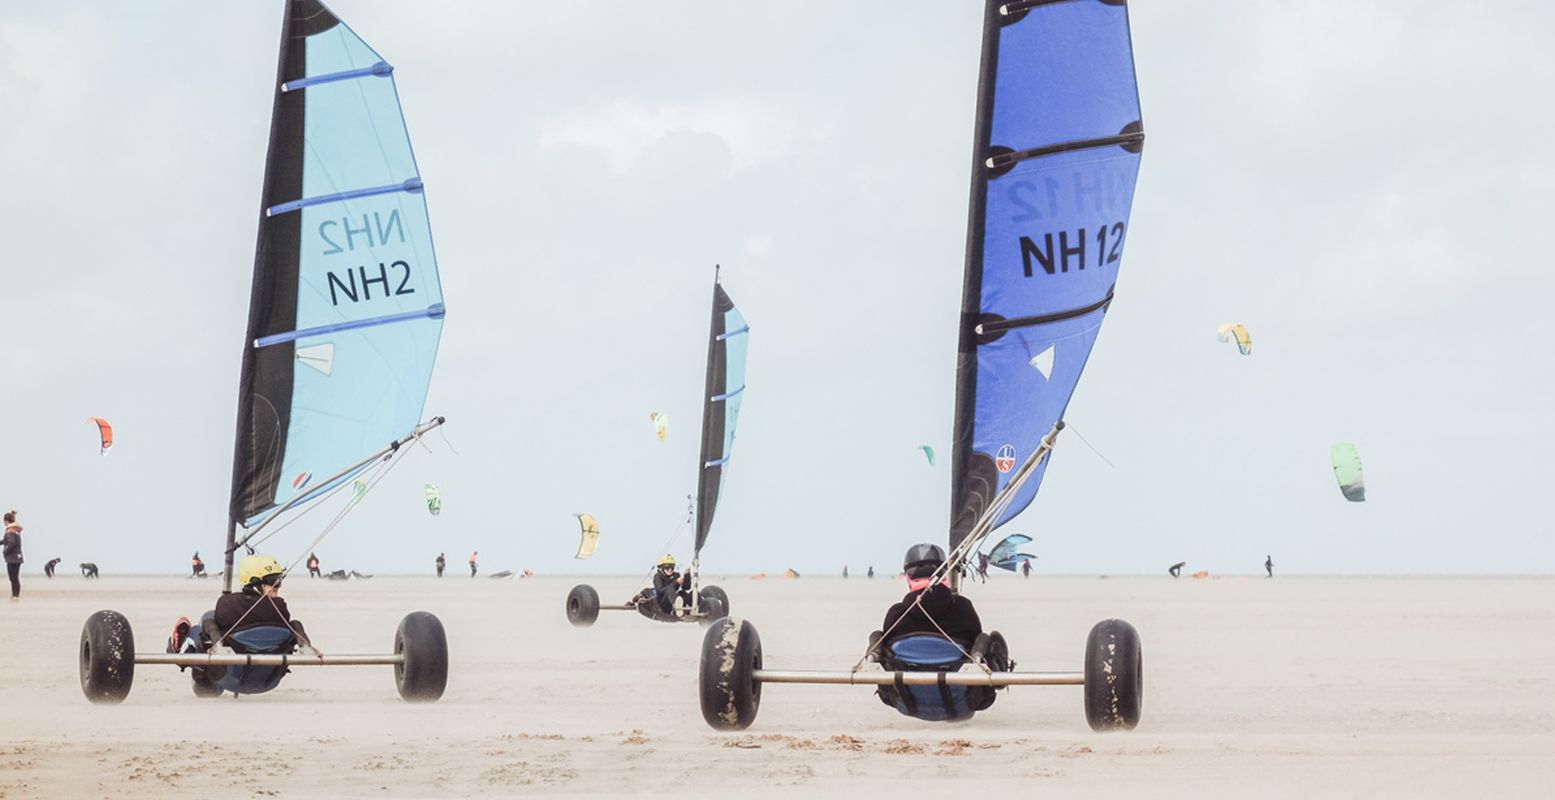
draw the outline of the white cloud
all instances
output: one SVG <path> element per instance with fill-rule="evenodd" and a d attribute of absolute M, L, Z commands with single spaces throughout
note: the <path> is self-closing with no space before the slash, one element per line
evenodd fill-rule
<path fill-rule="evenodd" d="M 703 104 L 668 103 L 651 105 L 627 101 L 613 101 L 549 121 L 541 126 L 539 140 L 540 147 L 578 146 L 604 150 L 609 156 L 612 167 L 618 172 L 625 170 L 648 148 L 666 136 L 679 133 L 711 134 L 724 141 L 732 154 L 734 168 L 743 169 L 788 155 L 798 138 L 800 129 L 794 116 L 759 101 L 747 100 L 722 100 Z"/>

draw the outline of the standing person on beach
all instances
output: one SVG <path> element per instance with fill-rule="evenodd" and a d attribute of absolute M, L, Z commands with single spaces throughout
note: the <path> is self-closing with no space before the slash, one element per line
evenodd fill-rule
<path fill-rule="evenodd" d="M 203 561 L 200 557 L 199 552 L 195 551 L 191 559 L 191 577 L 204 577 L 205 571 L 205 566 Z"/>
<path fill-rule="evenodd" d="M 20 582 L 19 578 L 20 568 L 24 560 L 22 550 L 21 534 L 22 528 L 17 522 L 17 513 L 14 509 L 4 514 L 3 554 L 6 564 L 11 590 L 11 601 L 19 601 L 20 587 Z"/>
<path fill-rule="evenodd" d="M 446 564 L 445 554 L 440 552 L 435 563 L 437 577 L 442 578 Z"/>
<path fill-rule="evenodd" d="M 1273 564 L 1271 555 L 1266 555 L 1266 560 L 1264 563 L 1268 578 L 1272 578 L 1272 570 Z"/>
<path fill-rule="evenodd" d="M 310 578 L 314 578 L 321 577 L 320 562 L 316 555 L 310 552 L 307 562 L 307 568 L 309 572 Z"/>
<path fill-rule="evenodd" d="M 478 554 L 478 551 L 473 551 L 469 558 L 470 575 L 472 578 L 476 576 L 478 568 L 477 558 Z"/>
<path fill-rule="evenodd" d="M 1022 561 L 1022 570 L 1023 578 L 1029 579 L 1031 572 L 1030 560 L 1028 559 Z"/>

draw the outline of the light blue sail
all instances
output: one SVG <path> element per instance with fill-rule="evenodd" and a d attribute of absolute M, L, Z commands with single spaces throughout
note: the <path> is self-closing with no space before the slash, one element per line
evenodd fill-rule
<path fill-rule="evenodd" d="M 397 93 L 391 65 L 320 4 L 307 23 L 293 22 L 304 32 L 302 59 L 284 54 L 275 126 L 300 125 L 300 139 L 284 130 L 272 131 L 272 165 L 301 164 L 300 193 L 267 205 L 262 224 L 298 229 L 288 240 L 295 253 L 269 253 L 271 267 L 284 282 L 287 270 L 295 269 L 294 298 L 284 286 L 274 292 L 277 302 L 295 301 L 293 324 L 255 337 L 252 347 L 292 347 L 290 408 L 273 410 L 285 423 L 279 475 L 271 502 L 243 520 L 249 525 L 298 494 L 324 491 L 330 485 L 315 485 L 411 430 L 420 422 L 438 348 L 444 310 L 425 197 Z M 279 158 L 275 151 L 299 144 L 302 152 Z M 272 175 L 267 180 L 286 182 L 288 175 Z"/>

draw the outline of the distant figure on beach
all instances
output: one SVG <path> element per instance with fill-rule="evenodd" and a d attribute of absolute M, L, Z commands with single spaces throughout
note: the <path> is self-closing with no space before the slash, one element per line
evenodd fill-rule
<path fill-rule="evenodd" d="M 980 552 L 977 554 L 976 573 L 985 583 L 988 578 L 988 574 L 987 570 L 989 565 L 989 557 L 985 554 Z"/>
<path fill-rule="evenodd" d="M 83 562 L 79 564 L 84 578 L 95 579 L 100 578 L 98 567 L 94 562 Z"/>
<path fill-rule="evenodd" d="M 195 551 L 191 558 L 191 577 L 206 577 L 206 570 L 205 565 L 200 556 L 198 551 Z"/>
<path fill-rule="evenodd" d="M 1175 579 L 1180 577 L 1180 573 L 1186 562 L 1178 562 L 1168 568 L 1169 574 Z"/>
<path fill-rule="evenodd" d="M 44 568 L 46 576 L 51 579 L 54 575 L 55 567 L 59 564 L 62 559 L 58 558 L 54 558 L 47 562 L 46 563 Z"/>
<path fill-rule="evenodd" d="M 1268 578 L 1272 578 L 1272 569 L 1273 567 L 1272 556 L 1266 554 L 1266 559 L 1264 563 Z"/>
<path fill-rule="evenodd" d="M 19 601 L 20 587 L 19 575 L 21 566 L 24 562 L 21 537 L 22 528 L 17 522 L 17 511 L 11 510 L 4 514 L 3 553 L 11 589 L 11 601 Z"/>
<path fill-rule="evenodd" d="M 446 565 L 445 554 L 440 552 L 435 562 L 436 568 L 436 573 L 439 578 L 443 577 L 444 570 Z"/>
<path fill-rule="evenodd" d="M 1028 559 L 1022 561 L 1022 566 L 1021 568 L 1023 577 L 1029 579 L 1031 572 L 1030 560 Z"/>
<path fill-rule="evenodd" d="M 477 558 L 478 554 L 478 551 L 473 551 L 469 558 L 470 575 L 472 578 L 476 576 L 478 568 Z"/>
<path fill-rule="evenodd" d="M 315 553 L 310 552 L 309 557 L 306 564 L 311 579 L 321 577 L 320 561 Z"/>
<path fill-rule="evenodd" d="M 845 565 L 842 571 L 842 577 L 846 580 L 849 576 L 848 567 Z"/>
<path fill-rule="evenodd" d="M 875 578 L 875 573 L 872 565 L 868 567 L 866 577 L 870 579 Z"/>

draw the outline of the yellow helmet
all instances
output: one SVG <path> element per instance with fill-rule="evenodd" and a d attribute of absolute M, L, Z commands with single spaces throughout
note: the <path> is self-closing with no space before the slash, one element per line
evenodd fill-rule
<path fill-rule="evenodd" d="M 666 554 L 660 557 L 656 563 L 656 567 L 660 567 L 668 565 L 673 567 L 676 563 L 674 556 L 670 554 Z"/>
<path fill-rule="evenodd" d="M 267 576 L 274 575 L 279 576 L 282 572 L 282 568 L 275 558 L 265 555 L 256 554 L 247 556 L 240 562 L 238 573 L 239 585 L 245 587 L 262 582 Z"/>

